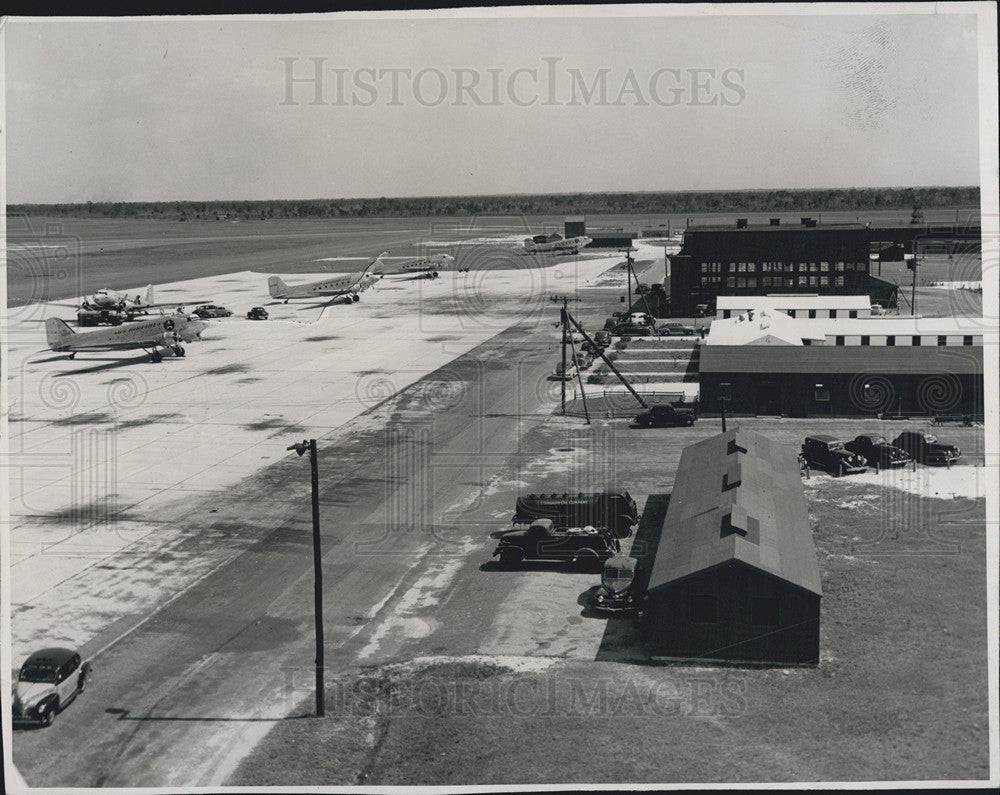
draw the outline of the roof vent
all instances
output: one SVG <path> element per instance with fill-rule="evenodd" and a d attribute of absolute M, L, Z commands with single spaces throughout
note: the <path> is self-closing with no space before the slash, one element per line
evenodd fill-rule
<path fill-rule="evenodd" d="M 745 229 L 748 225 L 748 218 L 736 218 L 736 227 L 740 229 Z"/>
<path fill-rule="evenodd" d="M 779 226 L 781 221 L 780 217 L 778 218 L 770 218 L 769 220 L 770 226 Z"/>

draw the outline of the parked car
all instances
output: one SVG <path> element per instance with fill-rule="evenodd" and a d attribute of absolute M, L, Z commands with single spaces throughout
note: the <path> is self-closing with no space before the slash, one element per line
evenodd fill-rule
<path fill-rule="evenodd" d="M 517 497 L 512 525 L 526 525 L 538 519 L 551 519 L 557 527 L 586 526 L 607 527 L 619 538 L 628 537 L 639 520 L 638 506 L 629 491 L 619 492 L 607 491 L 603 492 L 532 494 Z"/>
<path fill-rule="evenodd" d="M 696 304 L 694 315 L 699 318 L 703 317 L 707 317 L 713 313 L 708 304 Z"/>
<path fill-rule="evenodd" d="M 606 330 L 599 330 L 594 336 L 594 342 L 603 348 L 608 347 L 612 341 L 611 333 Z"/>
<path fill-rule="evenodd" d="M 883 436 L 876 434 L 864 434 L 845 444 L 845 448 L 864 457 L 870 465 L 877 462 L 880 467 L 887 468 L 903 466 L 910 461 L 910 456 L 902 449 L 890 444 Z"/>
<path fill-rule="evenodd" d="M 602 573 L 602 581 L 594 600 L 595 609 L 602 612 L 619 612 L 633 610 L 639 607 L 638 594 L 634 594 L 638 560 L 633 557 L 625 555 L 617 555 L 605 561 Z"/>
<path fill-rule="evenodd" d="M 660 325 L 658 328 L 660 332 L 669 335 L 677 335 L 692 336 L 698 333 L 694 327 L 674 322 L 669 322 Z"/>
<path fill-rule="evenodd" d="M 640 413 L 636 418 L 636 423 L 641 426 L 648 427 L 663 427 L 692 426 L 696 420 L 694 413 L 687 409 L 679 409 L 670 404 L 660 404 L 650 406 L 647 411 Z"/>
<path fill-rule="evenodd" d="M 570 361 L 568 361 L 564 371 L 562 362 L 559 362 L 549 378 L 549 380 L 564 381 L 571 380 L 577 377 L 578 373 L 578 367 Z"/>
<path fill-rule="evenodd" d="M 625 337 L 644 336 L 649 336 L 653 334 L 653 328 L 646 325 L 640 325 L 628 323 L 623 323 L 614 327 L 613 332 L 616 335 Z"/>
<path fill-rule="evenodd" d="M 268 320 L 269 314 L 265 308 L 260 306 L 250 308 L 246 315 L 247 319 L 256 320 Z"/>
<path fill-rule="evenodd" d="M 590 526 L 559 529 L 551 519 L 537 519 L 528 526 L 491 534 L 500 541 L 493 554 L 505 568 L 516 567 L 526 560 L 571 562 L 589 570 L 600 562 L 612 557 L 620 551 L 620 542 L 610 530 Z"/>
<path fill-rule="evenodd" d="M 961 451 L 957 446 L 939 442 L 935 435 L 921 431 L 910 430 L 900 433 L 893 442 L 893 445 L 902 449 L 912 458 L 923 464 L 942 465 L 949 465 L 961 456 Z"/>
<path fill-rule="evenodd" d="M 586 351 L 582 350 L 575 353 L 574 362 L 579 369 L 588 369 L 593 363 L 593 355 Z"/>
<path fill-rule="evenodd" d="M 653 325 L 654 322 L 647 312 L 632 312 L 628 319 L 628 322 L 637 325 Z"/>
<path fill-rule="evenodd" d="M 202 319 L 227 317 L 231 316 L 233 312 L 224 307 L 215 305 L 203 305 L 194 309 L 193 313 Z"/>
<path fill-rule="evenodd" d="M 644 295 L 650 292 L 650 285 L 645 283 L 641 283 L 637 286 L 636 291 L 638 295 Z"/>
<path fill-rule="evenodd" d="M 76 698 L 85 689 L 92 670 L 90 662 L 83 662 L 79 653 L 65 648 L 45 648 L 31 654 L 20 668 L 12 697 L 13 716 L 14 722 L 37 723 L 47 726 L 53 723 L 57 714 Z"/>
<path fill-rule="evenodd" d="M 824 469 L 835 476 L 866 471 L 867 465 L 866 459 L 860 455 L 847 450 L 843 442 L 835 437 L 828 435 L 815 435 L 806 438 L 802 447 L 802 454 L 809 467 Z"/>

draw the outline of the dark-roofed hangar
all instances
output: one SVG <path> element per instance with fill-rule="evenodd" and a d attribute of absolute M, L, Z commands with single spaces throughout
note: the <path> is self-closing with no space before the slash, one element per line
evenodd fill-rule
<path fill-rule="evenodd" d="M 648 582 L 645 622 L 653 658 L 751 664 L 818 664 L 821 590 L 820 575 L 795 451 L 756 433 L 737 429 L 704 440 L 684 449 Z"/>

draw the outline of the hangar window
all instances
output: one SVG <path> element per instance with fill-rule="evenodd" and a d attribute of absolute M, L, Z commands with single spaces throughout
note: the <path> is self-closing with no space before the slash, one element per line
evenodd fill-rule
<path fill-rule="evenodd" d="M 843 272 L 845 269 L 845 263 L 842 261 L 837 261 L 835 267 L 836 271 L 839 272 Z"/>
<path fill-rule="evenodd" d="M 779 626 L 779 599 L 768 597 L 754 597 L 751 602 L 751 624 L 755 626 Z"/>
<path fill-rule="evenodd" d="M 702 273 L 706 273 L 708 272 L 709 264 L 706 262 L 702 262 L 701 265 L 701 271 Z"/>
<path fill-rule="evenodd" d="M 947 346 L 947 338 L 944 334 L 937 337 L 937 346 Z"/>
<path fill-rule="evenodd" d="M 747 263 L 745 262 L 739 262 L 738 265 L 738 272 L 743 273 L 747 272 Z"/>
<path fill-rule="evenodd" d="M 913 335 L 912 338 L 911 342 L 912 346 L 920 346 L 921 344 L 921 339 L 920 335 Z"/>
<path fill-rule="evenodd" d="M 747 279 L 744 275 L 737 278 L 737 288 L 745 288 L 747 285 Z"/>
<path fill-rule="evenodd" d="M 963 346 L 973 346 L 973 335 L 964 335 L 963 338 Z"/>
<path fill-rule="evenodd" d="M 808 277 L 805 275 L 800 275 L 798 278 L 798 285 L 801 286 L 807 286 L 807 281 Z"/>
<path fill-rule="evenodd" d="M 836 286 L 844 286 L 845 280 L 844 282 L 844 277 L 843 275 L 840 275 L 836 276 Z"/>
<path fill-rule="evenodd" d="M 835 309 L 831 309 L 830 312 L 829 317 L 832 319 L 836 319 L 837 315 L 837 310 Z"/>
<path fill-rule="evenodd" d="M 812 272 L 817 272 L 818 270 L 818 263 L 814 261 L 810 263 L 809 264 L 809 271 Z"/>
<path fill-rule="evenodd" d="M 732 276 L 727 276 L 726 282 L 728 287 L 736 287 L 736 277 Z"/>
<path fill-rule="evenodd" d="M 817 316 L 816 311 L 815 309 L 812 309 L 808 310 L 808 317 L 811 319 L 815 319 Z"/>
<path fill-rule="evenodd" d="M 795 263 L 791 262 L 787 262 L 784 266 L 784 270 L 787 272 L 791 272 L 795 270 Z"/>
<path fill-rule="evenodd" d="M 845 337 L 842 335 L 836 335 L 835 338 L 835 345 L 840 346 L 845 346 Z"/>
<path fill-rule="evenodd" d="M 691 623 L 715 623 L 717 620 L 717 600 L 715 595 L 707 594 L 693 594 L 689 596 L 689 614 Z"/>
<path fill-rule="evenodd" d="M 817 282 L 817 277 L 813 275 L 809 276 L 809 285 L 812 286 L 817 286 L 818 280 Z"/>
<path fill-rule="evenodd" d="M 795 278 L 790 276 L 785 278 L 784 283 L 785 287 L 791 287 L 795 286 Z"/>
<path fill-rule="evenodd" d="M 857 310 L 849 310 L 849 318 L 854 319 L 858 318 Z"/>
<path fill-rule="evenodd" d="M 895 336 L 891 335 L 889 335 L 886 339 L 886 345 L 889 346 L 895 346 L 896 342 L 895 341 Z"/>
<path fill-rule="evenodd" d="M 820 264 L 820 271 L 823 272 L 828 272 L 829 270 L 829 262 L 825 261 L 821 261 Z"/>
<path fill-rule="evenodd" d="M 866 335 L 862 335 L 860 339 L 860 345 L 865 346 L 869 346 L 870 344 L 870 337 Z"/>

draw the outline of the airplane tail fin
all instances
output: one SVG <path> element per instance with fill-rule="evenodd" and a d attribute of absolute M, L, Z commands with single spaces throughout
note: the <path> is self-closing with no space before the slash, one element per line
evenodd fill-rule
<path fill-rule="evenodd" d="M 47 318 L 46 323 L 47 342 L 51 350 L 59 350 L 75 333 L 71 327 L 62 320 L 58 318 Z"/>
<path fill-rule="evenodd" d="M 143 300 L 143 304 L 148 305 L 152 305 L 155 303 L 153 286 L 150 283 L 147 287 Z"/>
<path fill-rule="evenodd" d="M 386 270 L 386 265 L 380 260 L 389 253 L 389 250 L 385 250 L 371 260 L 366 268 L 364 272 L 380 275 L 384 275 Z"/>
<path fill-rule="evenodd" d="M 268 287 L 270 296 L 274 298 L 280 298 L 284 296 L 288 289 L 287 286 L 282 279 L 276 276 L 271 276 L 268 280 Z"/>

